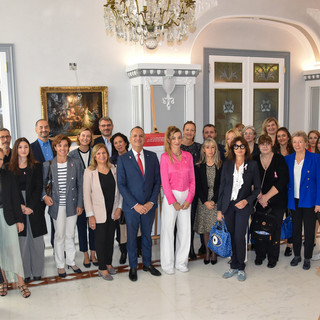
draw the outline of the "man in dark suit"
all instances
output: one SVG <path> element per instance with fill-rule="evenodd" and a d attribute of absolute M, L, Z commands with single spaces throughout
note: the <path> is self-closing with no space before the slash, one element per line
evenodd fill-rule
<path fill-rule="evenodd" d="M 133 281 L 137 281 L 137 242 L 136 242 L 139 226 L 141 227 L 142 243 L 143 270 L 149 272 L 156 277 L 162 275 L 158 270 L 151 265 L 151 260 L 152 242 L 151 235 L 160 187 L 160 171 L 159 162 L 156 154 L 150 151 L 144 150 L 143 147 L 145 140 L 145 135 L 143 129 L 139 127 L 136 127 L 131 130 L 130 138 L 130 142 L 132 146 L 131 150 L 118 158 L 117 167 L 118 184 L 119 190 L 123 198 L 123 204 L 122 208 L 124 212 L 127 226 L 127 247 L 130 267 L 129 278 Z"/>
<path fill-rule="evenodd" d="M 38 139 L 34 141 L 31 145 L 31 148 L 33 153 L 34 159 L 42 164 L 45 162 L 53 159 L 53 152 L 49 138 L 50 129 L 48 121 L 44 119 L 41 119 L 36 122 L 35 129 L 36 134 L 37 132 Z M 53 223 L 52 218 L 50 218 L 51 224 L 51 241 L 52 249 L 54 246 L 54 234 L 55 232 Z M 43 211 L 45 208 L 45 204 L 43 201 Z"/>
<path fill-rule="evenodd" d="M 108 150 L 110 158 L 116 152 L 114 148 L 113 149 L 112 144 L 110 140 L 112 136 L 113 128 L 114 128 L 112 119 L 109 117 L 102 117 L 99 121 L 99 129 L 102 135 L 94 140 L 94 145 L 101 143 L 105 144 Z"/>

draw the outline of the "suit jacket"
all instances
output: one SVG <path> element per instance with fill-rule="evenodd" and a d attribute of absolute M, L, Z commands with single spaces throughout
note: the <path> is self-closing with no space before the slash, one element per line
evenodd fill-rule
<path fill-rule="evenodd" d="M 300 184 L 300 188 L 299 207 L 310 208 L 316 205 L 320 205 L 320 155 L 310 152 L 306 150 L 305 155 L 304 162 L 302 167 Z M 295 210 L 294 189 L 294 170 L 295 158 L 296 152 L 285 157 L 286 162 L 288 166 L 289 172 L 288 195 L 288 208 L 294 210 Z"/>
<path fill-rule="evenodd" d="M 94 146 L 100 143 L 105 144 L 105 142 L 102 136 L 98 137 L 94 139 L 94 143 L 93 146 Z M 118 154 L 118 153 L 112 144 L 112 156 L 116 154 Z M 110 154 L 109 156 L 111 156 Z"/>
<path fill-rule="evenodd" d="M 46 224 L 44 213 L 44 207 L 41 199 L 43 184 L 42 169 L 42 165 L 36 162 L 33 168 L 27 168 L 26 175 L 26 203 L 24 200 L 21 191 L 20 194 L 20 203 L 25 205 L 34 211 L 29 217 L 29 220 L 32 232 L 34 238 L 41 236 L 47 233 L 47 229 Z M 26 228 L 21 232 L 20 231 L 19 236 L 26 236 L 27 232 Z M 23 223 L 26 224 L 26 215 L 23 214 Z"/>
<path fill-rule="evenodd" d="M 208 192 L 207 169 L 206 163 L 201 163 L 203 164 L 198 165 L 195 167 L 196 171 L 195 170 L 196 176 L 196 186 L 197 194 L 199 198 L 203 204 L 207 201 L 208 201 Z M 216 166 L 216 175 L 214 183 L 214 194 L 211 200 L 212 201 L 216 203 L 218 202 L 219 189 L 220 183 L 221 168 L 219 169 L 218 170 Z"/>
<path fill-rule="evenodd" d="M 107 219 L 107 215 L 105 201 L 99 178 L 99 174 L 98 170 L 92 170 L 88 168 L 84 171 L 83 186 L 84 204 L 87 217 L 94 216 L 97 223 L 105 223 Z M 113 165 L 111 171 L 115 180 L 115 191 L 114 202 L 111 216 L 114 220 L 114 213 L 117 208 L 122 208 L 122 198 L 119 192 L 117 184 L 117 176 L 116 169 Z"/>
<path fill-rule="evenodd" d="M 158 196 L 160 189 L 160 171 L 159 162 L 156 154 L 155 153 L 144 149 L 145 169 L 145 173 L 144 178 L 141 172 L 132 150 L 122 155 L 118 158 L 117 167 L 118 186 L 123 199 L 123 211 L 135 210 L 133 208 L 137 203 L 143 205 L 149 201 L 154 203 L 154 208 L 156 208 Z"/>
<path fill-rule="evenodd" d="M 66 198 L 66 205 L 67 217 L 71 216 L 76 215 L 76 207 L 83 207 L 83 176 L 81 166 L 79 160 L 71 158 L 68 155 L 67 160 L 67 175 Z M 58 182 L 57 161 L 56 157 L 51 160 L 52 184 L 52 195 L 53 205 L 49 207 L 48 213 L 53 219 L 57 219 L 58 212 L 59 206 L 59 189 Z M 43 163 L 43 186 L 42 197 L 46 195 L 44 188 L 48 174 L 49 166 L 49 161 Z"/>
<path fill-rule="evenodd" d="M 23 216 L 19 200 L 19 192 L 17 184 L 15 179 L 12 173 L 8 170 L 0 169 L 1 197 L 2 195 L 3 208 L 4 216 L 6 223 L 10 226 L 18 222 L 23 223 Z"/>
<path fill-rule="evenodd" d="M 225 157 L 225 149 L 224 145 L 218 143 L 218 149 L 220 153 L 220 157 L 223 162 L 226 158 Z"/>
<path fill-rule="evenodd" d="M 237 202 L 244 199 L 248 201 L 248 205 L 244 208 L 251 210 L 253 209 L 253 205 L 261 189 L 261 185 L 259 172 L 258 167 L 256 161 L 245 161 L 244 166 L 243 180 L 243 184 L 240 189 L 236 201 Z M 231 199 L 232 190 L 233 184 L 233 177 L 235 162 L 228 160 L 226 160 L 223 165 L 222 169 L 219 193 L 218 203 L 217 207 L 220 212 L 221 210 L 223 214 L 228 209 Z"/>
<path fill-rule="evenodd" d="M 78 148 L 74 150 L 73 150 L 70 152 L 69 152 L 68 156 L 75 159 L 78 159 L 80 163 L 82 170 L 83 173 L 86 168 L 85 165 L 83 162 L 83 160 L 79 152 Z M 89 158 L 89 162 L 90 164 L 91 156 L 91 151 L 93 150 L 91 150 L 87 152 L 90 152 Z"/>
<path fill-rule="evenodd" d="M 32 143 L 31 144 L 32 151 L 33 153 L 34 159 L 42 164 L 43 163 L 46 161 L 42 152 L 42 150 L 39 142 L 38 139 Z M 49 140 L 50 146 L 51 144 L 51 140 Z"/>

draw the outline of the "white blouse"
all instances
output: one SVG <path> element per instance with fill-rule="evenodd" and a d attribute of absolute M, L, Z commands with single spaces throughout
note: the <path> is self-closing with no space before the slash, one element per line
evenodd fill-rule
<path fill-rule="evenodd" d="M 233 180 L 233 184 L 231 196 L 231 201 L 236 200 L 240 189 L 243 184 L 244 162 L 239 168 L 237 171 L 236 167 L 236 163 L 234 167 Z"/>
<path fill-rule="evenodd" d="M 298 164 L 296 160 L 295 159 L 294 170 L 294 198 L 299 199 L 300 195 L 300 189 L 301 173 L 304 161 L 303 159 L 299 164 Z"/>

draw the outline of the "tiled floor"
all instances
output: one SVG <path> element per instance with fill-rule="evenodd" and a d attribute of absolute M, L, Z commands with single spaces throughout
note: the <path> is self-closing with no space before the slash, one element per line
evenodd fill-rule
<path fill-rule="evenodd" d="M 278 265 L 273 269 L 267 269 L 266 262 L 261 266 L 254 266 L 254 254 L 251 250 L 248 254 L 247 273 L 248 279 L 241 284 L 235 277 L 226 280 L 221 277 L 222 273 L 228 268 L 227 259 L 220 259 L 216 265 L 204 265 L 202 259 L 189 262 L 190 271 L 186 273 L 177 272 L 172 276 L 164 274 L 160 277 L 153 277 L 148 272 L 138 271 L 138 280 L 135 284 L 128 279 L 128 272 L 121 272 L 114 277 L 114 281 L 108 282 L 97 277 L 96 268 L 92 266 L 80 279 L 75 280 L 75 274 L 68 276 L 66 281 L 55 281 L 56 272 L 51 249 L 46 251 L 46 285 L 30 286 L 32 294 L 29 299 L 23 299 L 17 290 L 9 290 L 7 297 L 0 297 L 0 319 L 89 319 L 164 319 L 168 320 L 175 319 L 179 320 L 192 319 L 282 319 L 318 319 L 320 312 L 320 275 L 317 269 L 320 262 L 312 262 L 312 268 L 308 271 L 302 270 L 302 265 L 295 267 L 289 267 L 290 257 L 284 257 L 283 253 L 285 247 L 281 245 L 281 256 Z M 154 260 L 159 260 L 159 245 L 155 245 L 153 255 Z M 116 246 L 114 256 L 114 265 L 118 266 L 119 251 Z M 77 265 L 86 271 L 82 264 L 82 255 L 77 253 Z"/>

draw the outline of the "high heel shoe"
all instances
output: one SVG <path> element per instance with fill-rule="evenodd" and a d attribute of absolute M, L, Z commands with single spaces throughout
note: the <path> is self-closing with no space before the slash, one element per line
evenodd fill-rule
<path fill-rule="evenodd" d="M 85 263 L 85 261 L 83 261 L 83 264 L 85 268 L 90 268 L 91 264 L 89 261 L 89 263 Z"/>
<path fill-rule="evenodd" d="M 99 266 L 99 262 L 97 261 L 93 261 L 91 257 L 90 260 L 93 264 L 95 266 Z"/>
<path fill-rule="evenodd" d="M 82 272 L 81 269 L 76 266 L 77 265 L 72 266 L 68 265 L 68 269 L 71 268 L 72 269 L 74 273 L 81 273 Z M 73 268 L 76 267 L 76 269 Z"/>
<path fill-rule="evenodd" d="M 58 276 L 62 278 L 65 278 L 66 276 L 66 272 L 60 273 L 58 268 Z M 62 270 L 64 270 L 63 268 Z"/>

